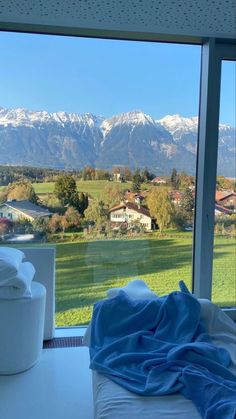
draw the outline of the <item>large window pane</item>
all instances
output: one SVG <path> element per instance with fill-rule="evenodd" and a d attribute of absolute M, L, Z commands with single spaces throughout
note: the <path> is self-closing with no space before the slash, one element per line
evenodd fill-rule
<path fill-rule="evenodd" d="M 182 278 L 191 289 L 192 265 L 192 238 L 198 120 L 200 65 L 200 46 L 151 43 L 0 33 L 1 53 L 4 57 L 0 70 L 2 81 L 0 120 L 0 171 L 1 197 L 0 216 L 2 244 L 17 245 L 23 234 L 29 234 L 43 246 L 56 245 L 56 325 L 79 325 L 89 322 L 93 303 L 106 295 L 108 288 L 124 286 L 132 278 L 141 278 L 158 294 L 162 295 L 178 289 L 178 281 Z M 26 217 L 28 201 L 41 207 L 34 209 L 37 218 Z M 41 209 L 51 214 L 39 214 Z"/>
<path fill-rule="evenodd" d="M 236 268 L 235 247 L 236 241 L 235 237 L 236 209 L 235 177 L 236 171 L 236 161 L 235 157 L 236 139 L 236 123 L 235 119 L 236 111 L 236 63 L 232 61 L 222 61 L 222 68 L 221 99 L 219 134 L 218 159 L 215 212 L 215 228 L 214 249 L 213 272 L 213 279 L 212 298 L 214 302 L 222 306 L 236 306 Z"/>

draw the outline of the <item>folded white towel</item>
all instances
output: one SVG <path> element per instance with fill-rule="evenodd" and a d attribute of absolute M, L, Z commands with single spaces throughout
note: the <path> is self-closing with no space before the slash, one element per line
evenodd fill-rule
<path fill-rule="evenodd" d="M 107 296 L 110 298 L 117 296 L 118 294 L 121 290 L 125 292 L 130 298 L 139 299 L 146 299 L 150 300 L 158 298 L 157 297 L 157 295 L 152 291 L 149 288 L 143 280 L 139 279 L 134 279 L 129 282 L 126 286 L 119 288 L 112 288 L 107 291 Z"/>
<path fill-rule="evenodd" d="M 23 252 L 17 249 L 8 247 L 0 247 L 0 284 L 6 284 L 8 280 L 14 277 L 17 273 L 20 265 L 25 256 Z"/>
<path fill-rule="evenodd" d="M 20 264 L 18 272 L 16 276 L 8 280 L 7 284 L 3 285 L 0 282 L 0 299 L 10 299 L 27 298 L 31 298 L 32 294 L 31 293 L 31 285 L 33 278 L 35 274 L 35 269 L 31 262 L 25 262 Z"/>

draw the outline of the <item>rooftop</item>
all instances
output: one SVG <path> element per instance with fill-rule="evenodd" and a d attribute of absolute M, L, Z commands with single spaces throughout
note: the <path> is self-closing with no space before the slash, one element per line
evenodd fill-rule
<path fill-rule="evenodd" d="M 130 209 L 135 211 L 139 213 L 147 216 L 151 218 L 151 216 L 149 210 L 146 208 L 137 204 L 131 203 L 132 202 L 129 202 L 115 206 L 109 210 L 109 212 L 113 212 L 118 210 L 121 209 Z"/>
<path fill-rule="evenodd" d="M 22 200 L 20 201 L 14 200 L 10 201 L 7 201 L 3 204 L 1 205 L 6 205 L 10 208 L 19 211 L 24 214 L 31 218 L 36 219 L 41 217 L 50 216 L 51 212 L 47 209 L 46 209 L 27 200 Z"/>

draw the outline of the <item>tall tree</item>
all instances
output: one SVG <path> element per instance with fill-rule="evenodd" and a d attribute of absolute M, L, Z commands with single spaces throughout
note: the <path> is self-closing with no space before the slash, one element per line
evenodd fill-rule
<path fill-rule="evenodd" d="M 77 190 L 76 182 L 72 175 L 68 174 L 59 175 L 55 183 L 54 193 L 56 197 L 60 202 L 62 206 L 66 206 L 67 205 L 72 206 L 76 208 L 79 208 L 79 198 Z"/>
<path fill-rule="evenodd" d="M 6 193 L 8 201 L 9 200 L 27 200 L 33 203 L 37 204 L 38 200 L 38 198 L 31 183 L 27 180 L 20 180 L 22 181 L 17 181 L 10 184 L 7 189 Z"/>
<path fill-rule="evenodd" d="M 3 202 L 7 201 L 7 190 L 3 190 L 5 191 L 1 191 L 0 194 L 0 204 L 5 203 Z"/>
<path fill-rule="evenodd" d="M 147 203 L 151 216 L 156 219 L 160 232 L 162 232 L 164 228 L 168 227 L 172 220 L 173 212 L 173 206 L 169 197 L 169 194 L 166 188 L 153 188 L 149 193 L 147 197 Z"/>
<path fill-rule="evenodd" d="M 171 174 L 170 183 L 171 181 L 171 185 L 174 189 L 178 189 L 179 185 L 179 177 L 176 169 L 174 167 Z"/>
<path fill-rule="evenodd" d="M 87 209 L 85 210 L 84 214 L 87 221 L 94 222 L 98 227 L 106 223 L 108 220 L 109 213 L 107 208 L 103 201 L 94 199 L 89 205 Z"/>
<path fill-rule="evenodd" d="M 142 178 L 140 174 L 140 170 L 139 169 L 135 169 L 137 170 L 135 171 L 132 179 L 132 187 L 131 187 L 133 192 L 139 192 L 141 188 Z"/>
<path fill-rule="evenodd" d="M 68 208 L 64 216 L 63 217 L 62 224 L 65 231 L 65 228 L 69 230 L 78 230 L 81 226 L 81 214 L 73 207 L 68 207 Z"/>
<path fill-rule="evenodd" d="M 85 210 L 87 209 L 88 205 L 88 196 L 87 192 L 86 194 L 82 192 L 80 193 L 79 194 L 79 210 L 80 214 L 82 214 L 83 215 Z"/>
<path fill-rule="evenodd" d="M 124 177 L 126 181 L 130 181 L 132 178 L 132 174 L 130 169 L 128 168 L 130 167 L 125 167 L 124 170 Z"/>
<path fill-rule="evenodd" d="M 153 173 L 149 172 L 150 171 L 146 168 L 142 171 L 141 176 L 143 181 L 146 182 L 150 181 L 155 178 L 155 175 Z"/>
<path fill-rule="evenodd" d="M 185 189 L 193 186 L 194 184 L 194 180 L 193 176 L 188 175 L 186 172 L 183 171 L 179 173 L 178 178 L 179 182 L 179 186 L 181 189 Z"/>
<path fill-rule="evenodd" d="M 118 204 L 119 204 L 123 197 L 123 194 L 120 187 L 120 184 L 114 183 L 111 182 L 106 185 L 101 193 L 100 198 L 104 203 L 105 204 L 110 208 L 115 205 Z"/>
<path fill-rule="evenodd" d="M 86 181 L 87 180 L 95 180 L 95 169 L 93 167 L 89 166 L 85 166 L 82 172 L 82 179 Z"/>
<path fill-rule="evenodd" d="M 218 176 L 217 179 L 217 189 L 224 188 L 222 189 L 234 190 L 234 186 L 235 186 L 233 181 L 224 177 L 225 176 Z"/>
<path fill-rule="evenodd" d="M 56 213 L 52 215 L 52 216 L 49 220 L 48 226 L 51 233 L 55 233 L 59 231 L 61 231 L 62 227 L 61 221 L 62 221 L 63 216 L 60 215 Z"/>
<path fill-rule="evenodd" d="M 192 223 L 193 221 L 194 200 L 194 196 L 192 191 L 188 188 L 186 188 L 183 193 L 180 206 L 185 216 L 186 221 Z"/>

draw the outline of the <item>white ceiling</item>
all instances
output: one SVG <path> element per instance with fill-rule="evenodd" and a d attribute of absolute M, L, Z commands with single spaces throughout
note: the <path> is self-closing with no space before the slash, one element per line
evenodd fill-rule
<path fill-rule="evenodd" d="M 222 39 L 236 39 L 236 0 L 230 0 L 0 0 L 0 29 L 7 30 L 17 30 L 78 35 L 107 36 L 146 39 L 168 39 L 170 35 L 170 40 L 179 39 L 200 40 L 206 37 L 212 37 Z"/>

